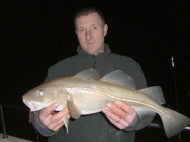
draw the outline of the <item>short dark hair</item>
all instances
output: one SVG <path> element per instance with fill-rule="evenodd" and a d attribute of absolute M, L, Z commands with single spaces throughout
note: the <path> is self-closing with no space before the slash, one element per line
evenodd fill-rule
<path fill-rule="evenodd" d="M 101 10 L 93 7 L 86 7 L 84 8 L 83 8 L 76 13 L 74 19 L 74 24 L 76 21 L 76 19 L 82 16 L 86 16 L 92 13 L 97 13 L 100 17 L 101 20 L 104 25 L 105 23 L 105 21 L 104 16 Z"/>

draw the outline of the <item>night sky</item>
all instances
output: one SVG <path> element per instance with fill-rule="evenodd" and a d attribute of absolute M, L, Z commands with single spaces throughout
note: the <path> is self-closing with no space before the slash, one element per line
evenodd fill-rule
<path fill-rule="evenodd" d="M 183 113 L 190 116 L 190 113 L 188 109 L 190 98 L 187 93 L 190 88 L 190 74 L 189 76 L 190 66 L 189 52 L 190 32 L 189 28 L 190 22 L 190 1 L 184 1 L 165 0 L 161 1 L 128 1 L 130 2 L 121 1 L 95 0 L 97 1 L 88 0 L 78 1 L 80 0 L 64 2 L 65 0 L 52 1 L 30 0 L 1 0 L 0 3 L 0 36 L 0 52 L 1 88 L 0 92 L 1 98 L 0 102 L 4 104 L 11 104 L 23 106 L 21 96 L 27 91 L 33 87 L 43 82 L 47 74 L 47 70 L 50 66 L 63 59 L 76 54 L 76 49 L 78 43 L 74 29 L 74 25 L 73 20 L 75 12 L 81 8 L 87 6 L 97 7 L 103 11 L 106 21 L 109 27 L 105 42 L 109 44 L 112 52 L 131 57 L 141 65 L 147 79 L 149 86 L 160 85 L 163 89 L 167 102 L 167 106 L 178 109 Z M 171 56 L 174 57 L 175 66 L 172 68 Z M 177 94 L 179 106 L 176 106 L 176 97 L 175 90 Z"/>
<path fill-rule="evenodd" d="M 112 0 L 67 0 L 69 1 L 61 0 L 0 0 L 0 104 L 13 106 L 15 108 L 4 112 L 7 116 L 6 121 L 11 125 L 7 125 L 10 134 L 17 132 L 17 128 L 21 128 L 18 132 L 22 132 L 19 137 L 27 137 L 29 133 L 32 140 L 36 137 L 33 128 L 28 123 L 28 111 L 18 113 L 20 107 L 26 110 L 26 106 L 22 102 L 22 95 L 32 88 L 42 83 L 46 77 L 48 68 L 63 59 L 75 55 L 78 44 L 73 20 L 75 12 L 86 6 L 92 6 L 101 9 L 104 14 L 106 22 L 109 27 L 105 42 L 108 43 L 113 53 L 129 56 L 139 63 L 146 77 L 149 86 L 153 86 L 158 85 L 162 87 L 166 100 L 166 106 L 179 111 L 190 118 L 190 74 L 190 59 L 189 55 L 190 47 L 190 0 L 182 1 L 184 0 L 146 0 L 142 1 Z M 157 129 L 152 129 L 148 132 L 144 131 L 143 135 L 138 137 L 140 141 L 148 134 L 152 136 L 156 133 Z M 23 126 L 17 123 L 17 119 L 11 119 L 15 116 L 24 116 L 19 119 Z M 164 139 L 158 135 L 157 139 L 164 142 Z M 174 66 L 172 66 L 171 56 L 174 58 Z M 164 137 L 165 137 L 164 131 L 161 131 Z M 189 132 L 186 137 L 189 139 Z"/>

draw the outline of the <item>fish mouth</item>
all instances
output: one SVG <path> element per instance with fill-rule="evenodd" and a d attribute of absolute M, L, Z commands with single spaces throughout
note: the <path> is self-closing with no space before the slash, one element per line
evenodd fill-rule
<path fill-rule="evenodd" d="M 36 102 L 37 101 L 27 100 L 23 99 L 24 104 L 29 108 L 30 108 L 30 111 L 36 111 L 41 109 L 45 107 L 46 106 L 42 103 Z"/>
<path fill-rule="evenodd" d="M 23 99 L 24 104 L 29 108 L 30 108 L 30 110 L 31 112 L 40 110 L 48 106 L 54 102 L 48 103 L 46 105 L 46 103 L 34 101 L 25 99 Z M 64 109 L 65 107 L 65 105 L 60 105 L 54 110 L 56 111 L 60 111 Z"/>

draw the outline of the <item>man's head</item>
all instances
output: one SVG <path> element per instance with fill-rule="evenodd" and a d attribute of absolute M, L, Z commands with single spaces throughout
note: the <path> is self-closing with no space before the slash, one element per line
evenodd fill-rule
<path fill-rule="evenodd" d="M 89 7 L 88 8 L 84 8 L 77 12 L 77 13 L 74 20 L 76 29 L 75 30 L 80 44 L 83 49 L 84 50 L 89 54 L 96 55 L 100 53 L 104 52 L 104 37 L 106 36 L 108 27 L 105 23 L 104 17 L 101 11 L 97 9 Z"/>

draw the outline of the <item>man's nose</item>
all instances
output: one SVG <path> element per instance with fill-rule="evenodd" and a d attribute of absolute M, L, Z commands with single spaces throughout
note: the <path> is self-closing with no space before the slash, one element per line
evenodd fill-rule
<path fill-rule="evenodd" d="M 88 30 L 87 29 L 86 34 L 85 36 L 87 40 L 91 39 L 92 38 L 92 34 L 90 30 Z"/>

